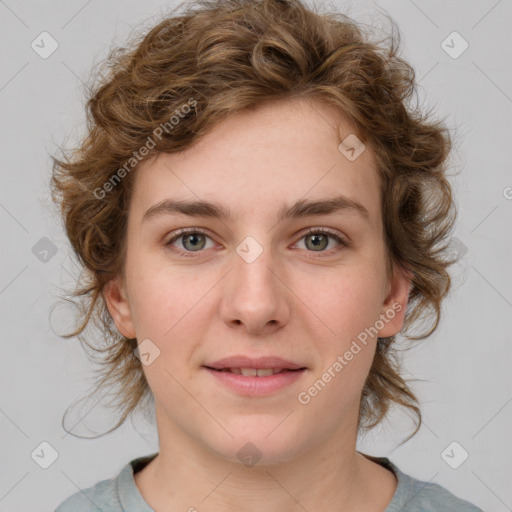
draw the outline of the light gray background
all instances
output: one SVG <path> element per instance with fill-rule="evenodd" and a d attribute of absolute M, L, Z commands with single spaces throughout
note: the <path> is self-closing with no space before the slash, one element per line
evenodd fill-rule
<path fill-rule="evenodd" d="M 62 340 L 53 333 L 70 322 L 61 308 L 50 319 L 50 311 L 63 287 L 69 290 L 79 272 L 58 219 L 52 213 L 48 190 L 51 163 L 47 155 L 61 145 L 72 145 L 84 129 L 82 84 L 93 64 L 103 59 L 111 43 L 123 43 L 132 29 L 173 4 L 162 1 L 5 1 L 0 1 L 1 72 L 0 76 L 1 132 L 1 174 L 0 215 L 2 239 L 0 287 L 2 357 L 0 422 L 2 441 L 0 511 L 51 510 L 67 496 L 102 479 L 113 477 L 130 459 L 158 451 L 155 428 L 142 420 L 127 423 L 115 433 L 93 441 L 67 436 L 60 424 L 66 407 L 89 390 L 90 366 L 77 340 Z M 388 456 L 405 472 L 424 480 L 436 482 L 487 511 L 512 511 L 511 460 L 512 383 L 510 378 L 512 315 L 511 229 L 512 213 L 512 140 L 511 1 L 401 1 L 331 3 L 362 21 L 369 21 L 377 5 L 387 10 L 398 23 L 403 35 L 403 54 L 416 68 L 421 94 L 456 130 L 453 135 L 458 145 L 453 164 L 462 171 L 453 181 L 459 209 L 455 249 L 466 254 L 454 270 L 456 288 L 444 305 L 444 318 L 436 334 L 405 355 L 408 375 L 423 380 L 412 385 L 423 404 L 424 427 L 408 444 L 395 448 L 412 426 L 398 413 L 357 446 L 368 454 Z M 42 31 L 48 31 L 60 46 L 48 59 L 42 59 L 30 46 Z M 469 453 L 469 458 L 457 469 L 450 468 L 441 455 L 454 440 Z M 463 54 L 454 59 L 442 48 L 442 41 L 455 30 L 470 44 Z M 58 452 L 58 459 L 44 470 L 30 456 L 45 440 Z M 45 236 L 57 247 L 57 253 L 45 263 L 31 249 Z M 87 415 L 87 422 L 99 431 L 111 424 L 99 404 Z M 456 50 L 461 41 L 450 43 Z"/>

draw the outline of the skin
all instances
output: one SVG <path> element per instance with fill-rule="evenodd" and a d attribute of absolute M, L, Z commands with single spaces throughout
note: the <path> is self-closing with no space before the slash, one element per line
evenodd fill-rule
<path fill-rule="evenodd" d="M 398 303 L 403 308 L 378 332 L 380 337 L 395 335 L 402 328 L 411 278 L 398 268 L 391 277 L 387 275 L 378 178 L 374 156 L 369 146 L 354 162 L 338 151 L 339 142 L 355 131 L 349 120 L 319 103 L 304 100 L 278 101 L 238 113 L 216 125 L 215 129 L 194 146 L 179 154 L 162 154 L 145 162 L 137 171 L 128 220 L 126 260 L 123 274 L 112 280 L 103 292 L 117 329 L 128 338 L 149 339 L 160 349 L 160 356 L 143 369 L 155 398 L 160 454 L 134 478 L 143 498 L 158 512 L 196 508 L 211 511 L 260 511 L 262 502 L 269 512 L 316 510 L 384 511 L 398 485 L 393 474 L 356 451 L 359 403 L 362 389 L 373 359 L 377 338 L 372 339 L 306 406 L 298 402 L 297 394 L 313 385 L 362 332 Z M 268 397 L 243 397 L 221 385 L 202 365 L 233 354 L 282 356 L 309 368 L 298 382 Z M 166 198 L 213 201 L 229 208 L 237 215 L 235 222 L 166 214 L 141 222 L 147 209 Z M 368 210 L 368 220 L 352 210 L 275 222 L 282 203 L 290 205 L 299 199 L 324 199 L 340 194 L 356 200 Z M 350 243 L 348 248 L 331 239 L 316 249 L 305 228 L 330 228 Z M 237 246 L 250 234 L 264 251 L 250 264 L 236 253 Z M 263 456 L 252 468 L 241 463 L 236 453 L 248 442 L 252 442 Z M 182 236 L 170 247 L 165 245 L 180 228 L 201 227 L 209 232 L 188 244 Z"/>

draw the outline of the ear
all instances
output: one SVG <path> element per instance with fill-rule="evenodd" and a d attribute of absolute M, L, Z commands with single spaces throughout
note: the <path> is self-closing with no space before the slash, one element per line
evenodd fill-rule
<path fill-rule="evenodd" d="M 380 318 L 384 324 L 383 328 L 379 330 L 378 337 L 382 338 L 393 336 L 400 332 L 404 323 L 406 308 L 408 303 L 409 295 L 412 284 L 413 274 L 409 271 L 402 267 L 394 267 L 392 276 L 388 285 L 388 292 L 382 307 Z"/>
<path fill-rule="evenodd" d="M 132 339 L 136 337 L 131 311 L 130 305 L 127 298 L 124 282 L 121 276 L 116 276 L 105 285 L 103 291 L 103 296 L 110 314 L 119 332 L 128 339 Z"/>

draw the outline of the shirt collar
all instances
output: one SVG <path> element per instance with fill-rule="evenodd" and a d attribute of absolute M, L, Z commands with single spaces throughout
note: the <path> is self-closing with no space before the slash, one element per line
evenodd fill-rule
<path fill-rule="evenodd" d="M 134 459 L 123 468 L 117 480 L 117 491 L 122 508 L 127 512 L 155 512 L 149 506 L 140 493 L 135 483 L 134 474 L 145 466 L 159 454 L 157 453 Z M 406 504 L 412 498 L 413 482 L 412 478 L 404 473 L 386 457 L 378 457 L 362 454 L 371 461 L 375 462 L 392 471 L 395 475 L 398 482 L 397 487 L 391 501 L 384 512 L 396 512 L 403 511 Z"/>

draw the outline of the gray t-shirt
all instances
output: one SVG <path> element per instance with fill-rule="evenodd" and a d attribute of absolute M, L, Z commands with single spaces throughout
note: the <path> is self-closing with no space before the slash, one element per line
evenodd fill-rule
<path fill-rule="evenodd" d="M 59 505 L 55 512 L 155 512 L 146 502 L 140 493 L 135 483 L 134 474 L 150 462 L 158 453 L 135 459 L 125 465 L 117 477 L 99 482 L 93 486 L 82 491 L 75 493 Z M 370 459 L 392 470 L 397 478 L 398 484 L 392 500 L 384 512 L 483 512 L 481 509 L 468 502 L 457 497 L 439 485 L 418 480 L 403 473 L 387 458 L 364 455 Z"/>

